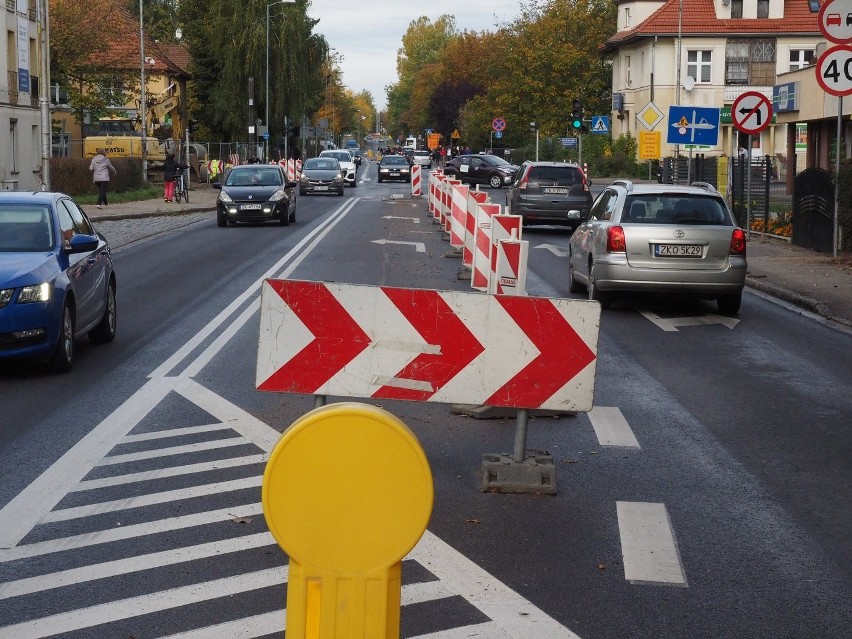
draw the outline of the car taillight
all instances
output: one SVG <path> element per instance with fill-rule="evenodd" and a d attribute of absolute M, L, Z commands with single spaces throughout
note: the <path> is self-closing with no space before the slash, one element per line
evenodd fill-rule
<path fill-rule="evenodd" d="M 743 230 L 738 228 L 733 231 L 730 242 L 729 255 L 739 255 L 746 256 L 746 236 Z"/>
<path fill-rule="evenodd" d="M 588 193 L 589 189 L 589 185 L 587 176 L 585 172 L 581 171 L 582 178 L 583 184 L 583 191 Z"/>
<path fill-rule="evenodd" d="M 527 188 L 529 179 L 528 178 L 530 169 L 527 169 L 520 181 L 518 188 L 520 190 L 526 190 Z"/>
<path fill-rule="evenodd" d="M 607 241 L 606 250 L 610 253 L 615 253 L 626 252 L 626 243 L 623 228 L 620 226 L 614 226 L 607 229 Z"/>

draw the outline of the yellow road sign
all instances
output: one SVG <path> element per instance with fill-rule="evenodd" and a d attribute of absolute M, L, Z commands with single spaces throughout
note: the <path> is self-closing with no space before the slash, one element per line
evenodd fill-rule
<path fill-rule="evenodd" d="M 395 416 L 377 407 L 350 402 L 333 404 L 313 410 L 291 424 L 273 450 L 263 476 L 262 499 L 265 517 L 272 535 L 290 558 L 287 601 L 287 639 L 317 639 L 321 636 L 337 636 L 349 639 L 389 639 L 398 637 L 401 590 L 401 559 L 415 546 L 425 530 L 433 507 L 432 475 L 425 454 L 413 433 Z M 339 628 L 350 630 L 340 635 Z"/>
<path fill-rule="evenodd" d="M 661 156 L 661 132 L 657 131 L 639 131 L 639 159 L 659 159 Z"/>
<path fill-rule="evenodd" d="M 460 139 L 460 134 L 457 129 L 455 129 L 452 134 L 451 137 L 453 139 Z"/>

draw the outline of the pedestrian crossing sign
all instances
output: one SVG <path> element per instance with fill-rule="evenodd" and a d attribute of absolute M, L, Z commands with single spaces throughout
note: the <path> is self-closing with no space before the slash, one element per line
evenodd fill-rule
<path fill-rule="evenodd" d="M 592 116 L 591 121 L 591 132 L 593 133 L 606 134 L 610 132 L 609 125 L 609 116 Z"/>

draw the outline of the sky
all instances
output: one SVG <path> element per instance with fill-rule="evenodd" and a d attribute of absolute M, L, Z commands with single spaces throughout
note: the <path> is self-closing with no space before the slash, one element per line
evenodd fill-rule
<path fill-rule="evenodd" d="M 387 106 L 385 87 L 397 81 L 396 56 L 402 44 L 402 38 L 412 21 L 424 15 L 433 22 L 445 14 L 454 16 L 457 31 L 495 31 L 495 24 L 505 24 L 513 21 L 521 14 L 518 0 L 431 0 L 409 4 L 410 0 L 370 0 L 361 4 L 348 0 L 313 0 L 308 13 L 321 21 L 315 27 L 315 32 L 322 34 L 330 47 L 342 57 L 341 67 L 344 84 L 355 93 L 366 89 L 372 94 L 374 102 L 380 110 Z"/>

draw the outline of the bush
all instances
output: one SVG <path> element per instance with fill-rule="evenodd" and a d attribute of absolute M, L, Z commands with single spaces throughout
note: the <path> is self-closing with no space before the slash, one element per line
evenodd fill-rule
<path fill-rule="evenodd" d="M 97 189 L 92 180 L 92 175 L 89 169 L 90 159 L 86 158 L 50 158 L 50 181 L 52 190 L 74 196 L 97 193 Z M 110 192 L 121 192 L 143 188 L 141 159 L 128 158 L 110 158 L 117 174 L 111 177 Z"/>

